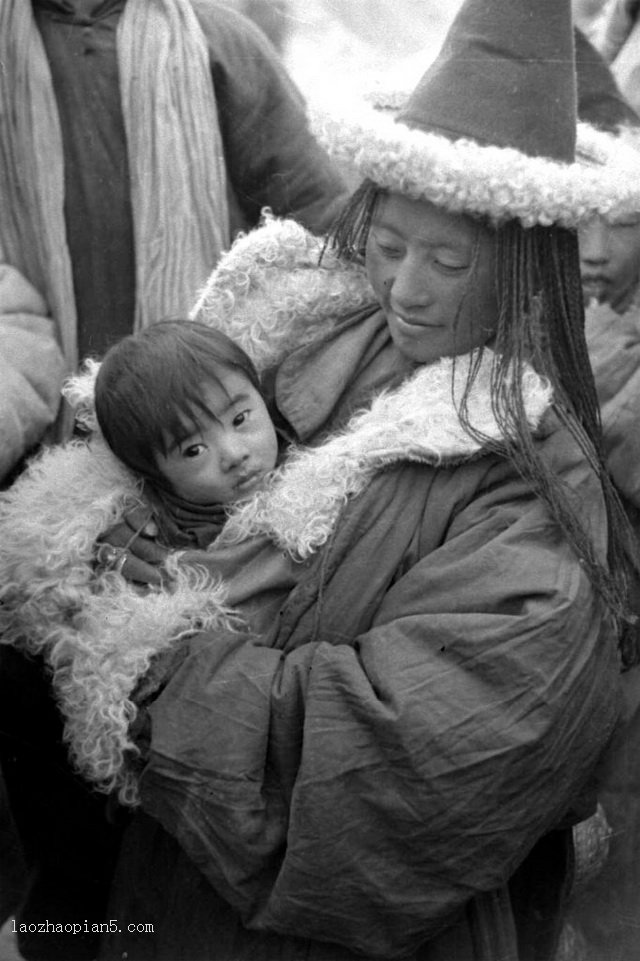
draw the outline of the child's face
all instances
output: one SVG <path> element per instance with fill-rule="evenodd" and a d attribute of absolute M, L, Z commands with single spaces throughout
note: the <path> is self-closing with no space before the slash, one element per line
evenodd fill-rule
<path fill-rule="evenodd" d="M 608 302 L 617 313 L 624 313 L 630 306 L 637 288 L 640 274 L 640 218 L 632 218 L 622 223 L 608 224 L 601 217 L 596 217 L 580 228 L 579 235 L 581 270 L 584 297 L 587 304 L 593 297 L 600 303 Z"/>
<path fill-rule="evenodd" d="M 264 401 L 245 375 L 239 372 L 229 372 L 219 377 L 224 390 L 214 384 L 203 385 L 203 400 L 214 416 L 208 421 L 200 414 L 204 426 L 170 447 L 167 455 L 156 454 L 157 466 L 176 494 L 192 502 L 204 504 L 230 504 L 249 497 L 263 481 L 266 474 L 275 467 L 278 452 L 277 437 Z"/>

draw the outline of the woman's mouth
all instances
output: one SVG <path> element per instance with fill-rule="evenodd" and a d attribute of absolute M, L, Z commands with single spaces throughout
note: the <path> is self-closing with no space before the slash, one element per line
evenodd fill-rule
<path fill-rule="evenodd" d="M 413 317 L 393 312 L 393 316 L 399 327 L 418 328 L 429 328 L 437 326 L 429 323 L 418 317 Z"/>

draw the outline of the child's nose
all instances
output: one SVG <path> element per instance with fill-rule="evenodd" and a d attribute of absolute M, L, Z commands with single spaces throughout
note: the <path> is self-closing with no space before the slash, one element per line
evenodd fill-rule
<path fill-rule="evenodd" d="M 235 469 L 248 459 L 249 452 L 245 443 L 241 438 L 235 437 L 228 437 L 221 443 L 220 454 L 221 463 L 224 470 L 229 471 Z"/>

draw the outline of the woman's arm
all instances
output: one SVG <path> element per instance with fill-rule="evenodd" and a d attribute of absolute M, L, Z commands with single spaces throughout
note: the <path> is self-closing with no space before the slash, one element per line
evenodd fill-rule
<path fill-rule="evenodd" d="M 151 709 L 151 753 L 140 783 L 143 807 L 171 832 L 248 927 L 343 944 L 374 957 L 392 958 L 410 951 L 445 927 L 468 900 L 505 882 L 538 838 L 557 824 L 583 788 L 615 722 L 617 671 L 614 639 L 582 568 L 525 484 L 504 465 L 487 472 L 482 462 L 472 468 L 482 489 L 471 496 L 466 483 L 458 487 L 447 470 L 431 475 L 417 466 L 380 476 L 346 514 L 329 556 L 319 558 L 316 574 L 324 573 L 323 586 L 302 583 L 282 611 L 279 649 L 254 646 L 232 636 L 194 639 L 190 656 Z M 602 507 L 597 486 L 578 461 L 570 479 L 602 543 Z M 424 520 L 404 549 L 404 560 L 384 577 L 385 551 L 394 551 L 407 516 Z M 365 630 L 348 635 L 378 591 L 383 592 Z"/>

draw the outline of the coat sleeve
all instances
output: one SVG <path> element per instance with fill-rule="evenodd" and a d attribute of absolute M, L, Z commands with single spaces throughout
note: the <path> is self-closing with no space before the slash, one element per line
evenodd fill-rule
<path fill-rule="evenodd" d="M 61 400 L 60 392 L 65 368 L 63 358 L 55 336 L 53 321 L 48 317 L 46 304 L 32 285 L 13 267 L 0 264 L 0 483 L 39 440 L 55 419 Z"/>
<path fill-rule="evenodd" d="M 152 748 L 141 784 L 142 806 L 174 835 L 216 889 L 252 928 L 341 944 L 373 958 L 401 958 L 448 926 L 472 897 L 503 885 L 539 837 L 557 825 L 584 785 L 615 723 L 617 678 L 615 644 L 582 568 L 527 487 L 504 473 L 488 472 L 481 490 L 452 502 L 455 481 L 433 480 L 428 513 L 395 569 L 380 587 L 382 598 L 366 630 L 350 637 L 351 610 L 369 603 L 369 585 L 380 578 L 375 559 L 391 548 L 405 516 L 420 517 L 417 505 L 428 480 L 418 466 L 382 475 L 343 521 L 363 547 L 351 566 L 347 554 L 338 565 L 352 590 L 339 604 L 330 578 L 325 586 L 322 638 L 279 650 L 247 644 L 236 638 L 198 637 L 188 659 L 151 709 Z M 603 509 L 593 486 L 584 478 L 577 489 L 587 516 L 600 526 Z M 425 551 L 435 527 L 445 531 L 437 547 Z M 398 483 L 385 500 L 394 476 Z"/>
<path fill-rule="evenodd" d="M 255 25 L 237 13 L 209 0 L 199 0 L 193 5 L 210 45 L 214 83 L 228 172 L 235 199 L 240 205 L 246 226 L 256 226 L 262 207 L 269 206 L 276 216 L 288 216 L 298 221 L 315 233 L 323 233 L 330 226 L 347 194 L 346 186 L 327 155 L 310 133 L 304 100 L 288 75 L 277 53 Z"/>

